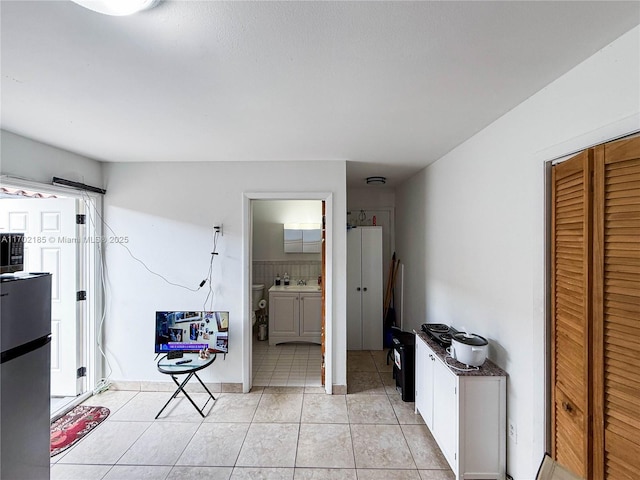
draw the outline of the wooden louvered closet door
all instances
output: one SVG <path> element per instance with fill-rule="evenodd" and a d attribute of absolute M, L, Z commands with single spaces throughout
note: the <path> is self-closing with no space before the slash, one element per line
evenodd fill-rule
<path fill-rule="evenodd" d="M 640 480 L 640 136 L 596 146 L 552 168 L 552 365 L 552 455 L 556 461 L 582 477 L 591 480 Z"/>
<path fill-rule="evenodd" d="M 588 150 L 552 168 L 552 178 L 552 293 L 552 455 L 556 461 L 585 478 L 590 474 L 590 437 L 589 424 L 590 408 L 591 308 L 590 304 L 592 227 L 591 216 L 591 175 L 594 151 Z"/>
<path fill-rule="evenodd" d="M 594 202 L 595 211 L 594 262 L 594 457 L 594 479 L 631 480 L 640 479 L 640 136 L 632 139 L 616 141 L 597 147 L 595 153 Z"/>

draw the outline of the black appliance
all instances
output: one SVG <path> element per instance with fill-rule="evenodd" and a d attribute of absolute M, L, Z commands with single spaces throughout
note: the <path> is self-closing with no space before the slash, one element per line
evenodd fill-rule
<path fill-rule="evenodd" d="M 406 402 L 413 402 L 415 399 L 415 335 L 409 332 L 393 331 L 392 348 L 394 364 L 393 369 L 393 377 L 396 383 L 396 387 L 401 393 L 402 400 Z"/>
<path fill-rule="evenodd" d="M 421 328 L 423 332 L 437 343 L 444 348 L 450 347 L 451 343 L 452 336 L 458 332 L 455 328 L 448 326 L 444 324 L 434 323 L 426 323 L 422 324 Z"/>
<path fill-rule="evenodd" d="M 24 267 L 24 233 L 5 233 L 0 233 L 0 273 L 10 273 L 22 271 Z"/>
<path fill-rule="evenodd" d="M 39 274 L 0 275 L 0 405 L 0 478 L 15 480 L 48 480 L 50 476 L 50 412 L 51 304 L 52 274 L 38 273 Z"/>

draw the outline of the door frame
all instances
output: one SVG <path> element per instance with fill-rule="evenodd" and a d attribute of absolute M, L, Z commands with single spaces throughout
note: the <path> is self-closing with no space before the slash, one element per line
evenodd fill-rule
<path fill-rule="evenodd" d="M 325 392 L 332 395 L 333 373 L 333 248 L 333 194 L 329 192 L 244 192 L 243 197 L 243 224 L 242 269 L 243 274 L 242 287 L 243 348 L 242 384 L 244 393 L 248 393 L 252 386 L 252 329 L 251 314 L 253 229 L 252 200 L 312 200 L 325 201 L 326 232 L 325 251 L 326 256 L 325 273 L 323 280 L 325 295 Z"/>
<path fill-rule="evenodd" d="M 78 333 L 80 336 L 78 344 L 82 357 L 81 366 L 86 366 L 86 374 L 85 391 L 77 397 L 75 402 L 69 403 L 69 408 L 82 401 L 93 393 L 93 389 L 103 375 L 104 363 L 98 345 L 98 337 L 103 309 L 103 294 L 101 274 L 102 268 L 99 246 L 100 242 L 95 241 L 85 243 L 86 247 L 78 259 L 84 263 L 78 266 L 76 275 L 77 287 L 87 291 L 87 298 L 84 315 L 84 322 L 79 327 Z M 0 180 L 1 184 L 8 187 L 67 197 L 82 201 L 77 212 L 86 214 L 88 219 L 96 212 L 102 216 L 102 195 L 93 192 L 81 191 L 75 188 L 58 186 L 1 175 Z M 85 231 L 88 238 L 100 239 L 102 235 L 102 220 L 94 218 L 93 223 L 89 220 L 85 226 Z M 92 211 L 87 211 L 87 202 L 92 202 Z M 78 275 L 82 268 L 85 275 Z"/>

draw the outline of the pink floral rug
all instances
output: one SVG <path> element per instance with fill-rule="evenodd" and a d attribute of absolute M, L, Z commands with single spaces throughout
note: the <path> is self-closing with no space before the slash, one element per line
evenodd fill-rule
<path fill-rule="evenodd" d="M 106 419 L 110 412 L 108 408 L 104 407 L 78 406 L 51 424 L 51 455 L 52 457 L 68 449 Z"/>

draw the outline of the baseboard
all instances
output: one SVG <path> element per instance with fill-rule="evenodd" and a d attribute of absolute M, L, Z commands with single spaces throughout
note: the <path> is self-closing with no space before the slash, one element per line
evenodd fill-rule
<path fill-rule="evenodd" d="M 334 384 L 332 388 L 332 394 L 335 395 L 346 395 L 347 393 L 347 385 L 338 385 Z"/>
<path fill-rule="evenodd" d="M 133 391 L 156 392 L 173 392 L 177 386 L 172 382 L 128 381 L 112 381 L 110 389 L 114 390 Z M 212 393 L 242 393 L 242 383 L 204 383 Z M 204 388 L 198 383 L 189 382 L 186 388 L 188 392 L 201 393 L 205 393 Z"/>

